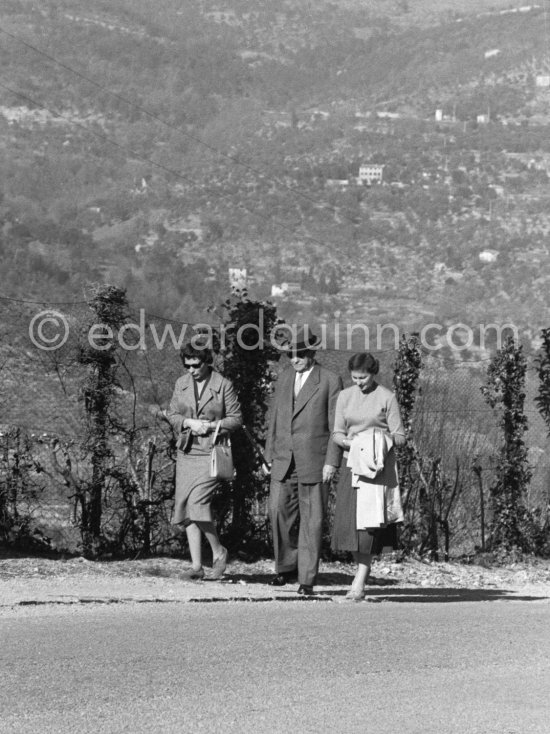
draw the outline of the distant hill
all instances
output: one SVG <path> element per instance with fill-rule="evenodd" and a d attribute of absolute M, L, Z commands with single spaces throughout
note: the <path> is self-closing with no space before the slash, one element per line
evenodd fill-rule
<path fill-rule="evenodd" d="M 338 0 L 312 3 L 307 0 L 200 0 L 111 0 L 89 4 L 77 0 L 6 0 L 0 9 L 0 166 L 0 296 L 53 303 L 83 300 L 91 282 L 110 282 L 126 287 L 133 309 L 191 324 L 208 318 L 206 307 L 220 302 L 229 292 L 228 268 L 246 269 L 251 295 L 269 298 L 273 286 L 287 282 L 286 295 L 277 297 L 280 315 L 291 321 L 396 324 L 400 331 L 413 331 L 428 323 L 515 322 L 528 348 L 536 347 L 537 332 L 550 318 L 546 295 L 550 278 L 549 239 L 550 91 L 544 78 L 550 73 L 547 7 L 489 0 Z M 19 385 L 21 393 L 14 419 L 29 417 L 47 428 L 50 402 L 33 412 L 34 391 L 44 374 L 44 360 L 25 340 L 25 322 L 35 311 L 8 306 L 0 349 L 3 401 Z M 357 186 L 358 169 L 364 161 L 385 166 L 382 186 Z M 486 353 L 475 344 L 460 356 L 472 358 Z M 161 400 L 168 394 L 175 364 L 169 370 Z M 64 310 L 78 320 L 78 308 Z"/>

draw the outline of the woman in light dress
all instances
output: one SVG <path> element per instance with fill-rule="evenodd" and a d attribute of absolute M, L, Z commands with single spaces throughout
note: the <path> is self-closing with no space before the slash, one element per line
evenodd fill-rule
<path fill-rule="evenodd" d="M 375 377 L 379 370 L 379 363 L 369 352 L 354 354 L 348 364 L 353 385 L 340 393 L 337 401 L 333 439 L 344 451 L 343 465 L 336 493 L 336 502 L 332 538 L 332 548 L 336 551 L 351 551 L 357 564 L 357 570 L 347 598 L 357 600 L 364 598 L 366 581 L 370 572 L 372 555 L 380 535 L 381 529 L 391 522 L 402 521 L 396 461 L 394 447 L 405 444 L 405 434 L 395 394 L 375 381 Z M 374 476 L 354 476 L 351 468 L 347 466 L 353 440 L 362 442 L 368 436 L 377 440 L 377 451 L 382 447 L 387 451 L 380 471 Z M 373 509 L 372 499 L 378 497 L 383 505 L 383 517 Z"/>

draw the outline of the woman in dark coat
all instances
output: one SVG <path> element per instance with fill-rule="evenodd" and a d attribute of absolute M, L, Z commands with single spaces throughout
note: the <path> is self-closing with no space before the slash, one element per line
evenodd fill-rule
<path fill-rule="evenodd" d="M 379 492 L 385 507 L 385 519 L 388 523 L 402 520 L 396 461 L 393 446 L 404 445 L 405 433 L 394 393 L 375 382 L 380 363 L 370 354 L 366 352 L 353 355 L 349 361 L 348 367 L 354 384 L 340 393 L 337 401 L 333 437 L 334 442 L 344 449 L 343 466 L 337 488 L 332 540 L 332 549 L 338 551 L 351 551 L 357 564 L 357 572 L 347 597 L 356 600 L 362 599 L 365 595 L 364 587 L 370 571 L 372 554 L 380 533 L 380 528 L 386 526 L 373 514 L 362 515 L 363 522 L 359 523 L 358 504 L 358 489 L 352 485 L 352 470 L 347 466 L 350 447 L 354 438 L 374 429 L 380 432 L 383 440 L 392 446 L 385 458 L 382 471 L 372 478 L 359 477 L 368 496 Z M 372 516 L 372 523 L 367 519 Z"/>
<path fill-rule="evenodd" d="M 227 550 L 220 544 L 211 509 L 211 497 L 220 481 L 210 476 L 210 457 L 212 446 L 212 436 L 219 421 L 221 435 L 230 433 L 242 425 L 241 412 L 237 396 L 231 382 L 212 369 L 212 353 L 207 347 L 189 344 L 182 348 L 180 355 L 187 372 L 177 380 L 167 415 L 177 436 L 176 491 L 173 524 L 182 524 L 186 531 L 193 568 L 183 574 L 186 579 L 202 579 L 205 574 L 202 564 L 201 543 L 203 533 L 212 548 L 213 564 L 211 578 L 222 578 L 227 562 Z"/>

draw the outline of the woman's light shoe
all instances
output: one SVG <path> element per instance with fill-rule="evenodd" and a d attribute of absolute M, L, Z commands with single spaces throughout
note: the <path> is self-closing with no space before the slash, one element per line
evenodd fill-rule
<path fill-rule="evenodd" d="M 222 578 L 227 566 L 228 552 L 227 548 L 222 548 L 222 554 L 213 560 L 211 579 L 218 579 Z"/>
<path fill-rule="evenodd" d="M 345 598 L 349 600 L 356 601 L 360 601 L 364 599 L 366 594 L 365 589 L 357 589 L 352 587 L 346 594 Z"/>
<path fill-rule="evenodd" d="M 201 566 L 199 569 L 194 569 L 192 568 L 188 570 L 181 573 L 179 577 L 183 580 L 200 580 L 204 578 L 205 574 L 204 570 Z"/>

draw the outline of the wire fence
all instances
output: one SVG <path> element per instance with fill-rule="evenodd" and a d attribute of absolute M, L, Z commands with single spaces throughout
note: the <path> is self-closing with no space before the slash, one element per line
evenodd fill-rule
<path fill-rule="evenodd" d="M 63 349 L 51 352 L 35 349 L 28 339 L 29 312 L 12 307 L 0 330 L 4 338 L 9 320 L 11 334 L 19 335 L 9 343 L 3 338 L 3 357 L 0 367 L 0 492 L 19 518 L 28 518 L 31 526 L 49 538 L 55 548 L 73 550 L 78 547 L 78 508 L 54 462 L 54 445 L 71 445 L 75 456 L 87 432 L 80 397 L 83 369 L 72 357 L 74 345 L 70 338 Z M 421 456 L 441 460 L 441 470 L 452 484 L 458 477 L 462 487 L 450 519 L 453 552 L 468 552 L 479 545 L 482 534 L 481 503 L 488 501 L 489 486 L 495 481 L 501 437 L 498 414 L 484 402 L 480 389 L 486 379 L 487 361 L 449 364 L 435 357 L 427 357 L 423 363 L 413 418 L 413 439 Z M 175 542 L 170 523 L 173 466 L 170 451 L 171 430 L 157 415 L 167 405 L 181 368 L 177 347 L 170 343 L 164 349 L 150 348 L 124 351 L 117 401 L 121 422 L 134 428 L 134 447 L 139 455 L 147 441 L 154 441 L 160 491 L 154 510 L 156 521 L 163 526 L 153 540 L 159 550 L 165 550 Z M 550 497 L 550 457 L 547 450 L 548 432 L 535 404 L 538 383 L 533 368 L 527 371 L 525 411 L 530 425 L 525 438 L 533 474 L 527 497 L 528 508 L 545 513 Z M 347 363 L 352 351 L 327 350 L 318 352 L 319 363 L 340 374 L 349 385 Z M 120 528 L 128 508 L 113 489 L 104 521 Z M 380 382 L 391 388 L 396 351 L 388 350 L 380 353 Z M 113 457 L 119 471 L 129 473 L 128 447 L 122 437 L 113 436 Z M 76 327 L 85 323 L 86 306 L 71 306 L 70 325 Z M 265 524 L 265 502 L 256 498 L 256 520 Z M 77 470 L 86 474 L 85 460 Z"/>

